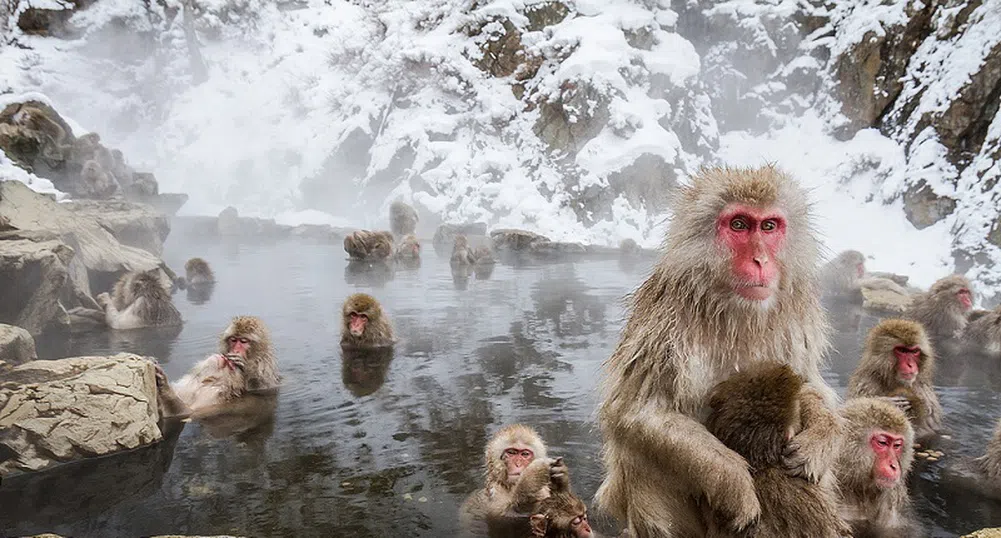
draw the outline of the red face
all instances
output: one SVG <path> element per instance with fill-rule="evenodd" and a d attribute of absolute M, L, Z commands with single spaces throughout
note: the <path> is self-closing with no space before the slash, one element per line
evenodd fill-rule
<path fill-rule="evenodd" d="M 859 278 L 863 277 L 865 272 L 864 263 L 859 263 L 856 268 L 856 273 Z"/>
<path fill-rule="evenodd" d="M 352 312 L 349 316 L 349 329 L 352 335 L 358 337 L 362 336 L 369 320 L 368 316 L 364 314 L 359 314 Z"/>
<path fill-rule="evenodd" d="M 786 233 L 786 221 L 780 212 L 769 209 L 760 209 L 738 204 L 730 204 L 721 213 L 717 221 L 716 231 L 717 241 L 724 246 L 732 253 L 731 272 L 734 278 L 734 291 L 743 298 L 758 301 L 766 300 L 773 294 L 778 284 L 780 273 L 777 256 L 783 246 Z"/>
<path fill-rule="evenodd" d="M 592 538 L 592 530 L 589 524 L 586 513 L 577 517 L 571 521 L 571 531 L 576 538 Z"/>
<path fill-rule="evenodd" d="M 963 310 L 970 310 L 973 304 L 972 295 L 969 289 L 965 288 L 961 288 L 956 294 L 958 300 L 962 306 Z"/>
<path fill-rule="evenodd" d="M 245 358 L 248 351 L 250 346 L 250 340 L 244 337 L 238 335 L 234 335 L 227 338 L 229 351 L 227 353 L 239 355 Z"/>
<path fill-rule="evenodd" d="M 906 382 L 910 382 L 914 380 L 919 372 L 920 347 L 916 346 L 906 347 L 908 346 L 897 346 L 892 350 L 897 360 L 896 367 L 898 380 Z"/>
<path fill-rule="evenodd" d="M 506 464 L 508 480 L 512 480 L 517 479 L 524 470 L 534 459 L 534 452 L 527 448 L 514 446 L 505 449 L 501 457 Z"/>
<path fill-rule="evenodd" d="M 873 479 L 877 487 L 885 489 L 893 487 L 901 480 L 901 469 L 900 460 L 903 452 L 904 442 L 903 437 L 884 431 L 875 431 L 870 435 L 869 443 L 875 457 L 873 469 Z"/>

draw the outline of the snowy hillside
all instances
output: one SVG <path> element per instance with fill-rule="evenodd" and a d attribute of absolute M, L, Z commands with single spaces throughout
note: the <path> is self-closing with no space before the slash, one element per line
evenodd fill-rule
<path fill-rule="evenodd" d="M 813 4 L 789 0 L 670 1 L 590 0 L 569 1 L 499 0 L 310 0 L 306 1 L 224 0 L 165 1 L 103 0 L 61 17 L 51 15 L 70 5 L 54 0 L 7 0 L 0 54 L 0 93 L 41 92 L 61 112 L 107 139 L 145 169 L 154 170 L 163 189 L 192 195 L 182 212 L 214 214 L 232 204 L 243 214 L 384 227 L 387 205 L 399 196 L 417 205 L 424 225 L 480 219 L 496 226 L 528 228 L 556 239 L 611 244 L 628 237 L 656 246 L 670 188 L 704 163 L 758 164 L 774 160 L 812 187 L 822 231 L 831 250 L 856 248 L 872 255 L 871 268 L 907 273 L 921 286 L 958 267 L 986 282 L 998 282 L 1001 127 L 997 104 L 1001 81 L 1001 0 L 943 4 L 860 0 Z M 44 10 L 49 26 L 31 25 Z"/>

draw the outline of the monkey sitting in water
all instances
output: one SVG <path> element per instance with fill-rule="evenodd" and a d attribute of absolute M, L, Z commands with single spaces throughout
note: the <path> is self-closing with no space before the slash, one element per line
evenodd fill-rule
<path fill-rule="evenodd" d="M 367 348 L 391 346 L 395 343 L 393 329 L 388 319 L 385 315 L 378 301 L 370 295 L 362 293 L 358 293 L 347 298 L 342 308 L 342 331 L 341 346 L 347 348 Z"/>
<path fill-rule="evenodd" d="M 387 260 L 393 253 L 394 238 L 390 232 L 382 231 L 357 230 L 346 236 L 343 242 L 344 249 L 352 260 L 361 260 L 370 261 Z"/>
<path fill-rule="evenodd" d="M 104 293 L 97 296 L 96 301 L 105 311 L 106 324 L 113 329 L 120 330 L 150 327 L 174 326 L 182 324 L 181 315 L 172 302 L 169 291 L 162 284 L 158 268 L 149 271 L 126 273 L 114 285 L 111 295 Z"/>

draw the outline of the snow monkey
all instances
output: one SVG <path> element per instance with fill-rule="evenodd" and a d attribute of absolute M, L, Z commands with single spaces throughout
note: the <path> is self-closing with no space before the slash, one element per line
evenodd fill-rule
<path fill-rule="evenodd" d="M 95 160 L 89 160 L 84 163 L 80 173 L 80 176 L 86 189 L 82 194 L 100 198 L 106 198 L 111 196 L 119 188 L 113 176 L 109 175 L 105 169 Z"/>
<path fill-rule="evenodd" d="M 411 269 L 420 267 L 421 262 L 420 257 L 421 246 L 416 236 L 411 234 L 404 237 L 396 248 L 394 257 L 398 264 Z"/>
<path fill-rule="evenodd" d="M 393 246 L 394 240 L 391 232 L 379 231 L 357 230 L 346 236 L 343 243 L 344 249 L 349 255 L 350 258 L 356 260 L 387 260 L 393 253 Z"/>
<path fill-rule="evenodd" d="M 211 284 L 215 282 L 214 274 L 209 265 L 204 259 L 197 257 L 188 260 L 185 264 L 186 283 L 194 286 Z"/>
<path fill-rule="evenodd" d="M 466 534 L 482 535 L 482 529 L 493 523 L 500 523 L 518 513 L 529 514 L 536 503 L 550 496 L 552 483 L 560 484 L 560 490 L 569 490 L 568 470 L 561 458 L 553 460 L 548 458 L 545 444 L 533 428 L 521 424 L 506 425 L 495 433 L 487 445 L 485 453 L 486 473 L 485 486 L 468 497 L 460 508 L 460 526 Z M 477 534 L 474 529 L 481 530 Z"/>
<path fill-rule="evenodd" d="M 967 317 L 968 323 L 963 334 L 963 342 L 967 350 L 993 357 L 1001 356 L 1001 306 L 989 311 L 981 310 L 970 312 Z"/>
<path fill-rule="evenodd" d="M 960 336 L 967 323 L 967 313 L 971 311 L 973 304 L 972 287 L 968 279 L 959 275 L 951 275 L 935 282 L 927 292 L 916 294 L 910 307 L 907 312 L 908 317 L 922 324 L 932 341 L 937 345 Z"/>
<path fill-rule="evenodd" d="M 835 471 L 841 495 L 840 510 L 842 516 L 851 527 L 854 538 L 878 537 L 907 538 L 922 535 L 914 520 L 905 480 L 913 458 L 913 429 L 902 411 L 889 402 L 875 398 L 859 398 L 848 401 L 842 411 L 846 421 L 846 433 Z"/>
<path fill-rule="evenodd" d="M 593 538 L 594 536 L 588 520 L 586 505 L 577 497 L 568 491 L 553 494 L 539 503 L 530 518 L 531 538 Z"/>
<path fill-rule="evenodd" d="M 362 348 L 392 346 L 395 342 L 393 328 L 378 301 L 370 295 L 362 293 L 350 295 L 344 302 L 342 309 L 342 325 L 341 346 L 348 348 Z"/>
<path fill-rule="evenodd" d="M 865 257 L 861 252 L 854 250 L 848 250 L 839 254 L 822 267 L 820 277 L 824 295 L 845 299 L 856 299 L 861 300 L 859 282 L 865 274 Z"/>
<path fill-rule="evenodd" d="M 123 274 L 113 287 L 111 295 L 102 292 L 95 300 L 105 311 L 105 321 L 111 329 L 122 330 L 149 327 L 178 326 L 182 324 L 181 315 L 172 302 L 170 294 L 161 281 L 159 268 L 143 272 L 131 272 Z"/>
<path fill-rule="evenodd" d="M 706 430 L 703 421 L 710 390 L 737 370 L 761 360 L 774 359 L 786 363 L 806 380 L 800 399 L 815 409 L 787 445 L 782 462 L 787 471 L 815 483 L 825 476 L 837 453 L 830 433 L 840 430 L 840 417 L 827 408 L 837 397 L 820 376 L 819 366 L 828 346 L 828 324 L 818 298 L 817 277 L 818 250 L 805 191 L 791 178 L 775 167 L 704 169 L 678 191 L 662 254 L 651 275 L 631 296 L 631 312 L 617 347 L 605 364 L 599 418 L 605 445 L 606 476 L 596 495 L 599 506 L 624 522 L 628 531 L 638 538 L 705 536 L 704 507 L 714 516 L 716 526 L 736 532 L 750 528 L 761 516 L 761 507 L 747 461 Z"/>
<path fill-rule="evenodd" d="M 161 405 L 168 409 L 166 416 L 189 414 L 198 417 L 215 414 L 222 410 L 235 399 L 249 392 L 272 392 L 277 389 L 280 383 L 276 359 L 273 353 L 267 328 L 261 319 L 250 316 L 237 316 L 221 335 L 219 351 L 193 366 L 187 374 L 171 386 L 166 384 L 166 374 L 157 366 L 157 379 L 161 397 Z"/>
<path fill-rule="evenodd" d="M 403 236 L 415 233 L 417 224 L 419 219 L 416 211 L 411 205 L 407 204 L 401 200 L 395 200 L 390 207 L 390 229 L 393 234 Z"/>
<path fill-rule="evenodd" d="M 790 476 L 783 467 L 782 459 L 787 444 L 818 409 L 823 404 L 809 395 L 801 397 L 805 381 L 786 364 L 768 361 L 752 365 L 729 377 L 714 388 L 709 399 L 710 413 L 706 422 L 706 430 L 747 461 L 761 507 L 761 515 L 755 529 L 755 536 L 763 538 L 838 538 L 849 534 L 850 530 L 838 514 L 838 498 L 833 472 L 826 472 L 816 484 L 802 477 Z M 727 527 L 718 528 L 718 517 L 710 512 L 706 519 L 707 537 L 728 537 L 736 535 Z M 830 432 L 831 443 L 841 443 L 840 432 Z"/>
<path fill-rule="evenodd" d="M 885 319 L 871 329 L 867 338 L 862 357 L 848 384 L 847 397 L 884 396 L 902 397 L 908 400 L 913 427 L 919 440 L 932 436 L 941 426 L 942 409 L 932 384 L 934 373 L 935 358 L 932 346 L 921 324 L 909 320 Z"/>
<path fill-rule="evenodd" d="M 474 248 L 470 247 L 468 239 L 465 235 L 459 234 L 454 238 L 453 250 L 450 259 L 450 264 L 452 267 L 495 264 L 495 261 L 492 252 L 488 247 L 480 247 Z"/>

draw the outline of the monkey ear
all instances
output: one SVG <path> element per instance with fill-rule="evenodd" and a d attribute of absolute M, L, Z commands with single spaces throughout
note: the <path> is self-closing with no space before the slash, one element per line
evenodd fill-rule
<path fill-rule="evenodd" d="M 544 537 L 547 527 L 547 523 L 546 516 L 542 514 L 532 514 L 530 517 L 530 524 L 533 537 L 541 538 Z"/>

